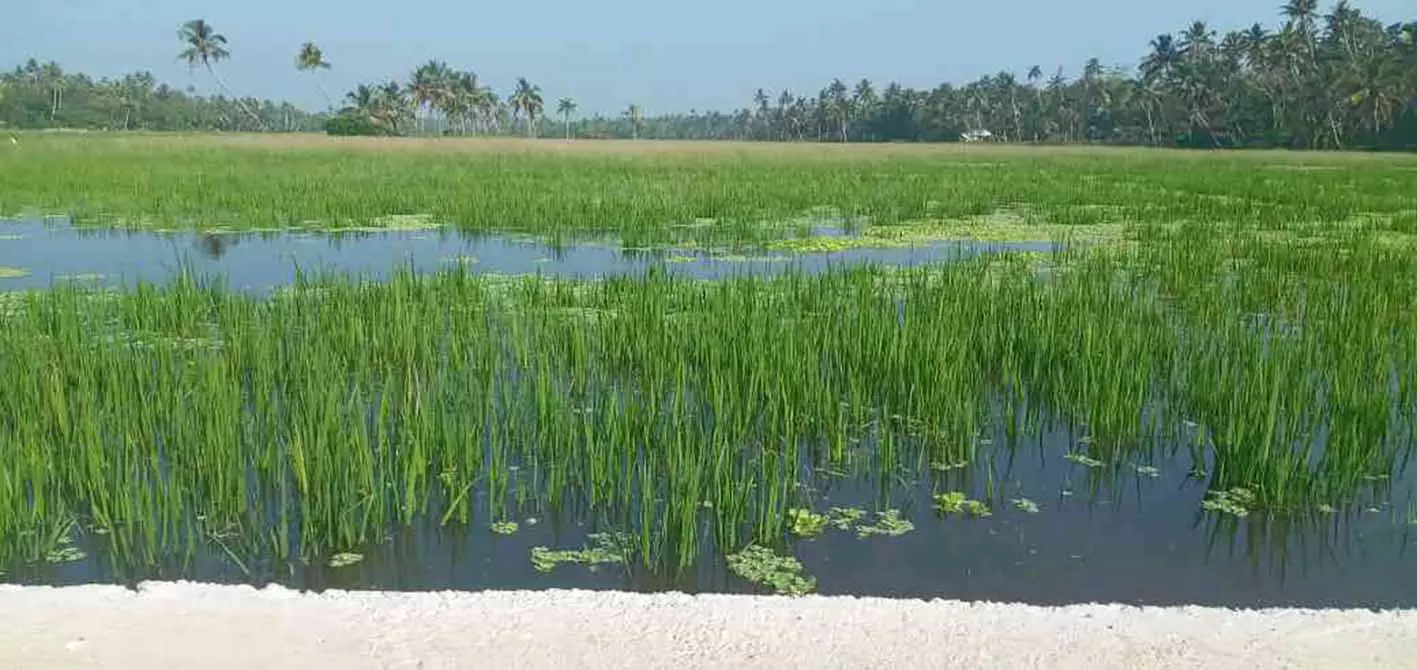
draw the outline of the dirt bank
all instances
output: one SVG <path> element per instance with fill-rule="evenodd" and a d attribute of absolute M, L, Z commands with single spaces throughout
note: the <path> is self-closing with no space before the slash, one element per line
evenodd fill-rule
<path fill-rule="evenodd" d="M 144 583 L 137 592 L 116 587 L 0 587 L 0 668 L 502 668 L 667 667 L 858 668 L 1082 668 L 1205 667 L 1417 668 L 1417 612 L 1283 610 L 1239 611 L 1205 608 L 1139 608 L 1110 605 L 1084 605 L 1056 608 L 998 604 L 832 597 L 786 598 L 573 591 L 456 593 L 331 592 L 307 595 L 281 588 L 262 589 L 182 583 Z"/>

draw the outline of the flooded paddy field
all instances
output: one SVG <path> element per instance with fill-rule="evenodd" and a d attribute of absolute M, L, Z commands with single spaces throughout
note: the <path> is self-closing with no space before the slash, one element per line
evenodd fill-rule
<path fill-rule="evenodd" d="M 1393 607 L 1417 604 L 1409 573 L 1417 523 L 1409 461 L 1417 414 L 1417 175 L 1386 157 L 1335 163 L 1335 170 L 1294 170 L 1272 154 L 1225 158 L 1166 152 L 945 154 L 928 152 L 649 155 L 164 145 L 98 141 L 96 165 L 61 141 L 29 164 L 51 180 L 20 176 L 17 159 L 0 155 L 0 175 L 18 186 L 0 195 L 3 310 L 0 353 L 0 567 L 6 581 L 28 584 L 129 583 L 152 579 L 406 590 L 582 587 L 649 591 L 823 593 L 1035 602 Z M 192 176 L 194 163 L 224 176 L 220 187 Z"/>
<path fill-rule="evenodd" d="M 78 282 L 96 286 L 133 287 L 142 282 L 162 283 L 182 274 L 217 277 L 233 288 L 261 293 L 292 284 L 301 274 L 345 273 L 378 279 L 407 268 L 424 274 L 460 265 L 486 274 L 538 274 L 572 279 L 639 275 L 651 268 L 706 280 L 737 275 L 771 275 L 790 268 L 817 273 L 835 265 L 874 263 L 907 266 L 961 259 L 998 251 L 1047 252 L 1059 245 L 1046 241 L 935 240 L 912 247 L 874 248 L 845 244 L 819 251 L 777 251 L 758 249 L 680 249 L 661 247 L 627 247 L 610 238 L 555 244 L 534 238 L 463 232 L 454 229 L 329 232 L 165 232 L 78 228 L 62 220 L 0 221 L 0 267 L 11 269 L 0 290 L 46 288 L 57 282 Z M 836 230 L 810 239 L 853 240 Z"/>

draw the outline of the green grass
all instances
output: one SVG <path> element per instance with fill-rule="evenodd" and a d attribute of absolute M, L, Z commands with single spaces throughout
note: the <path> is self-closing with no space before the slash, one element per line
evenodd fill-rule
<path fill-rule="evenodd" d="M 1213 155 L 1172 151 L 953 150 L 939 147 L 867 147 L 855 150 L 765 145 L 724 151 L 712 143 L 672 145 L 673 150 L 625 149 L 623 144 L 424 142 L 357 143 L 309 138 L 175 138 L 126 136 L 72 137 L 35 137 L 20 150 L 0 152 L 0 216 L 36 211 L 69 215 L 82 224 L 158 229 L 260 230 L 287 229 L 375 230 L 453 226 L 468 230 L 528 234 L 559 241 L 611 235 L 630 245 L 743 245 L 800 237 L 814 226 L 859 222 L 869 244 L 890 246 L 939 239 L 1048 240 L 1068 232 L 1084 238 L 1115 240 L 1137 225 L 1222 222 L 1269 230 L 1375 215 L 1375 225 L 1407 233 L 1417 232 L 1417 162 L 1398 156 L 1358 157 L 1268 153 Z M 1293 170 L 1307 162 L 1333 164 L 1342 170 Z"/>
<path fill-rule="evenodd" d="M 1210 492 L 1203 509 L 1218 515 L 1281 516 L 1352 507 L 1378 494 L 1413 443 L 1417 397 L 1417 178 L 1395 158 L 1341 159 L 1342 170 L 1293 171 L 1294 157 L 1133 152 L 950 154 L 928 151 L 669 153 L 375 151 L 342 145 L 287 148 L 47 138 L 0 155 L 0 211 L 65 211 L 92 225 L 275 227 L 294 225 L 394 226 L 392 217 L 539 236 L 611 235 L 648 244 L 810 246 L 812 222 L 867 216 L 858 236 L 887 245 L 939 238 L 1082 241 L 1052 254 L 1000 253 L 926 269 L 868 268 L 701 282 L 666 275 L 580 281 L 477 275 L 466 261 L 424 278 L 402 272 L 383 284 L 329 276 L 263 298 L 193 281 L 102 293 L 72 281 L 44 291 L 5 294 L 0 342 L 0 565 L 63 558 L 75 533 L 93 533 L 118 560 L 151 565 L 215 544 L 239 566 L 270 558 L 326 563 L 382 542 L 394 528 L 426 520 L 510 531 L 514 512 L 571 513 L 608 533 L 580 553 L 541 548 L 531 556 L 540 570 L 565 562 L 690 566 L 709 550 L 733 559 L 746 576 L 794 593 L 811 587 L 797 572 L 753 569 L 742 557 L 766 560 L 787 541 L 835 529 L 888 537 L 912 530 L 888 492 L 872 510 L 817 505 L 827 472 L 879 482 L 932 481 L 941 511 L 985 517 L 994 509 L 1033 512 L 1038 506 L 997 496 L 972 466 L 1011 446 L 981 440 L 1001 427 L 1012 437 L 1063 421 L 1085 437 L 1058 452 L 1081 478 L 1148 480 L 1157 450 L 1182 445 Z"/>
<path fill-rule="evenodd" d="M 1251 507 L 1276 512 L 1350 500 L 1404 450 L 1417 362 L 1413 259 L 1374 245 L 1305 259 L 1263 244 L 1221 246 L 1200 237 L 1154 243 L 1152 256 L 1080 256 L 1049 282 L 1009 254 L 919 271 L 881 269 L 708 282 L 658 277 L 596 281 L 484 278 L 456 268 L 425 279 L 401 275 L 385 285 L 334 279 L 261 299 L 188 283 L 96 294 L 77 285 L 24 295 L 0 331 L 0 360 L 9 372 L 0 392 L 0 530 L 6 538 L 74 522 L 106 530 L 117 548 L 160 555 L 203 540 L 211 528 L 233 527 L 249 538 L 276 538 L 264 551 L 289 552 L 279 539 L 296 536 L 306 557 L 351 550 L 439 509 L 444 523 L 468 523 L 475 487 L 487 487 L 493 518 L 515 499 L 536 499 L 554 510 L 569 504 L 632 531 L 647 563 L 693 561 L 704 542 L 730 548 L 781 537 L 790 527 L 808 464 L 881 476 L 974 459 L 975 436 L 991 424 L 1041 421 L 1037 407 L 1091 429 L 1081 451 L 1104 466 L 1131 467 L 1182 418 L 1199 424 L 1196 461 L 1212 463 L 1211 487 L 1252 491 Z M 1301 293 L 1279 292 L 1271 283 L 1202 282 L 1206 247 L 1259 277 L 1288 270 L 1371 277 L 1361 292 L 1315 277 Z M 1280 323 L 1299 320 L 1283 333 L 1256 328 L 1249 315 L 1262 310 Z M 1128 273 L 1133 264 L 1149 262 L 1147 274 Z M 1142 422 L 1143 409 L 1168 421 Z"/>

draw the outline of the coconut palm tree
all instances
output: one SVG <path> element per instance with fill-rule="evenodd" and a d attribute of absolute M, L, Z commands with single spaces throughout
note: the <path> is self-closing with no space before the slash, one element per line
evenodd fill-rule
<path fill-rule="evenodd" d="M 177 36 L 188 46 L 179 54 L 178 58 L 187 62 L 191 70 L 201 63 L 227 96 L 233 98 L 239 107 L 256 122 L 258 129 L 266 130 L 264 122 L 242 99 L 233 95 L 222 79 L 214 70 L 214 64 L 231 56 L 226 46 L 229 42 L 224 35 L 217 33 L 209 23 L 200 18 L 184 22 Z"/>
<path fill-rule="evenodd" d="M 532 85 L 525 77 L 519 77 L 514 92 L 508 101 L 515 117 L 519 112 L 525 114 L 527 121 L 527 133 L 529 137 L 534 136 L 536 119 L 541 113 L 544 107 L 540 86 Z"/>
<path fill-rule="evenodd" d="M 566 138 L 568 141 L 571 137 L 570 124 L 570 115 L 576 111 L 577 105 L 570 97 L 563 97 L 558 101 L 556 110 L 558 114 L 562 116 L 564 122 Z"/>
<path fill-rule="evenodd" d="M 424 121 L 431 121 L 437 111 L 447 107 L 452 88 L 454 73 L 445 61 L 430 60 L 412 73 L 408 86 L 408 91 L 412 100 L 424 113 Z"/>
<path fill-rule="evenodd" d="M 638 140 L 640 127 L 643 120 L 643 113 L 639 105 L 631 104 L 624 113 L 631 126 L 632 134 L 632 139 Z"/>
<path fill-rule="evenodd" d="M 314 43 L 306 41 L 302 46 L 296 58 L 296 67 L 298 71 L 307 72 L 316 72 L 329 69 L 333 66 L 324 59 L 323 51 Z M 329 95 L 317 79 L 316 85 L 329 107 L 333 106 Z"/>

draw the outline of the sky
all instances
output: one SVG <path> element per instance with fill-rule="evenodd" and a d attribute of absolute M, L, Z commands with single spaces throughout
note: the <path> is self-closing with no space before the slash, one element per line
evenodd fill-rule
<path fill-rule="evenodd" d="M 232 58 L 217 69 L 236 94 L 289 100 L 306 109 L 324 108 L 325 100 L 315 85 L 316 78 L 336 98 L 359 83 L 395 77 L 402 80 L 418 65 L 434 58 L 473 72 L 504 96 L 520 75 L 541 87 L 549 108 L 562 96 L 577 100 L 581 114 L 617 114 L 633 102 L 650 114 L 712 109 L 726 111 L 749 104 L 756 88 L 813 95 L 834 77 L 929 88 L 943 81 L 961 83 L 1006 69 L 1021 77 L 1035 63 L 1049 75 L 1060 65 L 1072 76 L 1088 57 L 1133 68 L 1156 33 L 1179 31 L 1192 20 L 1204 19 L 1221 33 L 1259 21 L 1273 29 L 1282 0 L 1196 0 L 1172 3 L 1130 0 L 992 0 L 968 2 L 945 0 L 726 0 L 675 4 L 651 0 L 535 0 L 518 2 L 343 0 L 337 3 L 288 0 L 191 1 L 9 0 L 0 17 L 0 67 L 9 69 L 32 57 L 100 78 L 146 69 L 173 86 L 214 93 L 212 78 L 179 62 L 177 30 L 186 19 L 204 18 L 229 39 Z M 1357 0 L 1350 4 L 1387 23 L 1417 18 L 1413 0 Z M 294 70 L 294 55 L 305 40 L 319 43 L 334 69 L 314 75 Z"/>

